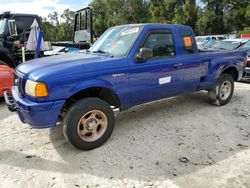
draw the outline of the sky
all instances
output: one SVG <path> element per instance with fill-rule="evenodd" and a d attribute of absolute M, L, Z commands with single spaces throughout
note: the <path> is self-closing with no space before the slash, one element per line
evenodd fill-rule
<path fill-rule="evenodd" d="M 47 17 L 49 13 L 56 11 L 61 14 L 64 10 L 68 8 L 74 11 L 82 8 L 88 5 L 91 1 L 92 0 L 0 0 L 0 12 L 9 11 L 11 11 L 15 13 L 23 13 L 38 14 L 38 15 L 43 17 Z"/>

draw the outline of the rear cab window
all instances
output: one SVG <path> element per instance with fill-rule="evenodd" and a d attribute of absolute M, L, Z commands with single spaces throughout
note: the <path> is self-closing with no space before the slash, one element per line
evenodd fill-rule
<path fill-rule="evenodd" d="M 196 53 L 196 44 L 194 36 L 192 32 L 188 29 L 181 29 L 179 30 L 179 34 L 181 41 L 181 45 L 183 52 L 183 54 L 192 54 Z"/>

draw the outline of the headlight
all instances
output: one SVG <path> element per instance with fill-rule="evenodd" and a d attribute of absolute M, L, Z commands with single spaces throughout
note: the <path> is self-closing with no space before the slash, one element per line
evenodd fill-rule
<path fill-rule="evenodd" d="M 47 87 L 45 83 L 37 82 L 35 82 L 31 80 L 27 80 L 25 87 L 25 93 L 33 97 L 46 97 L 48 96 L 48 92 Z"/>

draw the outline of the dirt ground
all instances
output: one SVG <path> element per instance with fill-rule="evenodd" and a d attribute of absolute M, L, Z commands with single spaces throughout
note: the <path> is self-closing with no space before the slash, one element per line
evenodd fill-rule
<path fill-rule="evenodd" d="M 108 187 L 188 187 L 192 188 L 199 187 L 250 187 L 250 84 L 244 83 L 237 83 L 234 97 L 228 105 L 221 107 L 216 107 L 209 104 L 205 92 L 201 92 L 169 99 L 133 108 L 117 115 L 116 127 L 110 139 L 100 148 L 87 152 L 76 150 L 64 140 L 61 125 L 54 129 L 37 130 L 21 124 L 16 114 L 9 114 L 2 100 L 0 104 L 0 187 Z M 178 159 L 182 158 L 182 162 Z"/>

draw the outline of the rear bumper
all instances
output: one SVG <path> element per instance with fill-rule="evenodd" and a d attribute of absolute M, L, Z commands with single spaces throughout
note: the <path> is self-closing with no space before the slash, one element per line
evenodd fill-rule
<path fill-rule="evenodd" d="M 250 67 L 246 67 L 242 78 L 243 81 L 250 81 Z"/>
<path fill-rule="evenodd" d="M 33 127 L 36 128 L 44 128 L 55 127 L 61 110 L 63 106 L 65 101 L 64 100 L 38 103 L 33 102 L 25 98 L 21 98 L 17 92 L 16 91 L 14 87 L 12 89 L 12 96 L 10 96 L 5 91 L 5 99 L 6 103 L 11 111 L 16 111 L 20 119 L 23 123 L 28 124 Z"/>

